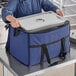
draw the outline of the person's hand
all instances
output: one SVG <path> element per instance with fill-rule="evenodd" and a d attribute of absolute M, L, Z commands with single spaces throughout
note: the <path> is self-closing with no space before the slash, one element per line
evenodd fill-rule
<path fill-rule="evenodd" d="M 17 28 L 20 27 L 20 22 L 16 19 L 15 19 L 11 21 L 11 25 L 13 28 Z"/>
<path fill-rule="evenodd" d="M 56 10 L 56 14 L 63 17 L 64 15 L 64 14 L 61 10 L 57 9 L 59 10 Z"/>
<path fill-rule="evenodd" d="M 9 16 L 6 17 L 6 18 L 10 23 L 13 28 L 17 28 L 20 27 L 20 22 L 14 17 L 9 15 Z"/>

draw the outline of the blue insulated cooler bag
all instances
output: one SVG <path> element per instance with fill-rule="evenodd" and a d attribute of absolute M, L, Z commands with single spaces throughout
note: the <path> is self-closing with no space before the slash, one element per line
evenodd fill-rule
<path fill-rule="evenodd" d="M 15 29 L 11 27 L 10 28 L 10 54 L 16 58 L 18 60 L 26 65 L 31 66 L 36 64 L 43 63 L 45 61 L 47 61 L 50 65 L 51 63 L 51 59 L 57 57 L 64 57 L 65 59 L 66 54 L 70 52 L 70 48 L 69 35 L 69 22 L 65 20 L 66 19 L 60 17 L 54 13 L 52 12 L 45 12 L 47 13 L 42 13 L 38 14 L 25 17 L 19 19 L 21 23 L 21 28 Z"/>

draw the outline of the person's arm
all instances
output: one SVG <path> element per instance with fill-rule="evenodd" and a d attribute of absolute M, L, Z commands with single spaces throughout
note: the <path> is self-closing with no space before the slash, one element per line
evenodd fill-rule
<path fill-rule="evenodd" d="M 20 0 L 9 0 L 8 4 L 7 5 L 7 6 L 2 9 L 2 18 L 4 22 L 12 24 L 10 25 L 15 28 L 19 26 L 19 22 L 13 15 L 13 14 L 17 7 L 17 5 L 19 1 Z"/>
<path fill-rule="evenodd" d="M 63 16 L 63 12 L 55 5 L 50 1 L 48 0 L 42 0 L 42 2 L 41 7 L 42 7 L 44 11 L 52 11 L 56 13 L 61 16 Z"/>

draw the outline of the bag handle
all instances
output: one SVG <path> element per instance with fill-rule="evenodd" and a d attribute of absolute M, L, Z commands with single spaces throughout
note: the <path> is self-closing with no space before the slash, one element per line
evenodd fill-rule
<path fill-rule="evenodd" d="M 36 22 L 40 21 L 45 22 L 45 19 L 39 18 L 35 20 L 37 21 Z"/>
<path fill-rule="evenodd" d="M 62 38 L 61 41 L 61 47 L 60 51 L 59 58 L 64 60 L 66 57 L 66 51 L 65 42 L 65 38 Z"/>
<path fill-rule="evenodd" d="M 40 64 L 43 64 L 44 56 L 45 55 L 47 59 L 47 61 L 50 65 L 51 61 L 50 63 L 50 58 L 47 47 L 46 45 L 42 45 L 41 48 L 41 55 Z"/>

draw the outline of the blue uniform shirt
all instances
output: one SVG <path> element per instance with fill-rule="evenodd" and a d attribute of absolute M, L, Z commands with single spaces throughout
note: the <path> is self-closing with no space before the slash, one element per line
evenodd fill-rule
<path fill-rule="evenodd" d="M 42 12 L 42 8 L 44 11 L 52 11 L 57 12 L 55 11 L 59 8 L 57 7 L 52 3 L 48 0 L 9 0 L 8 4 L 7 5 L 7 6 L 2 9 L 2 18 L 5 22 L 9 22 L 6 20 L 6 17 L 7 15 L 11 15 L 17 18 L 29 15 L 38 13 Z M 6 48 L 10 48 L 10 37 L 8 34 L 8 40 L 6 46 Z M 9 33 L 10 33 L 10 32 L 9 31 Z"/>
<path fill-rule="evenodd" d="M 2 17 L 5 22 L 9 22 L 6 20 L 6 16 L 9 15 L 11 15 L 17 18 L 29 15 L 33 14 L 40 13 L 42 9 L 45 11 L 54 11 L 54 12 L 59 8 L 56 6 L 48 0 L 9 0 L 9 1 L 6 7 L 3 8 L 2 13 Z"/>

